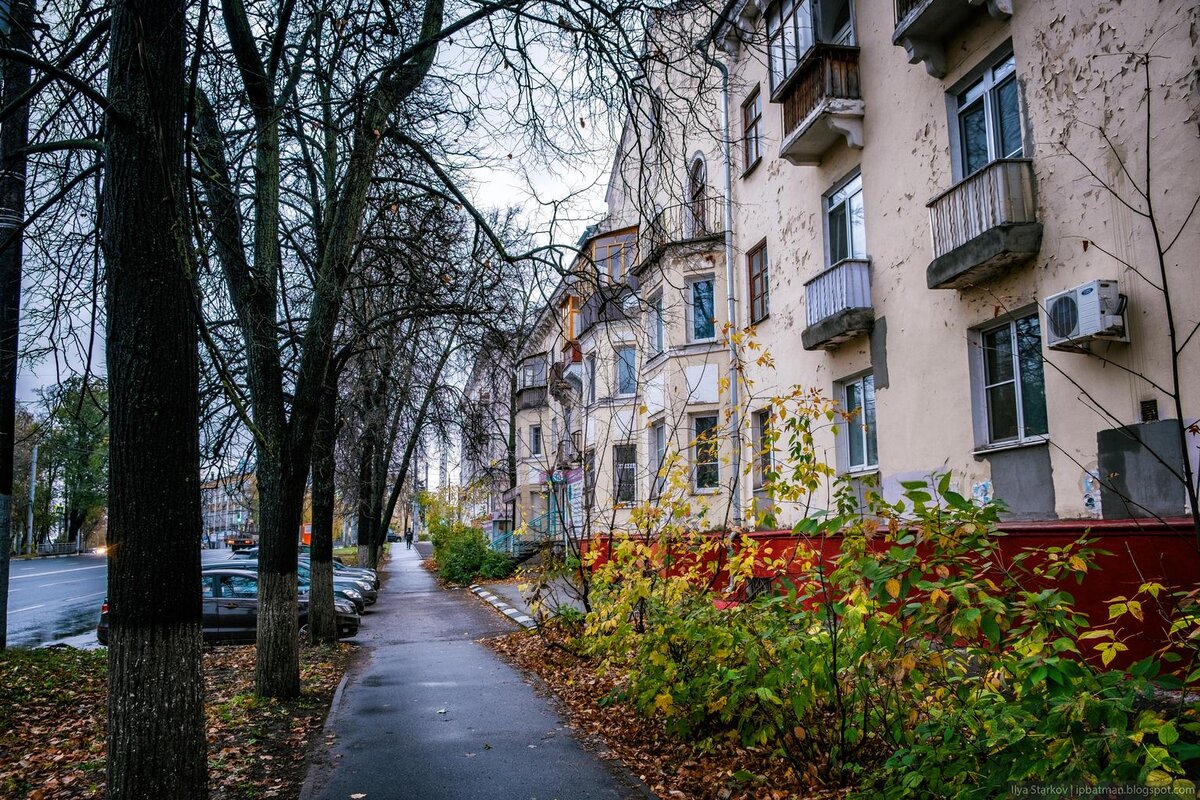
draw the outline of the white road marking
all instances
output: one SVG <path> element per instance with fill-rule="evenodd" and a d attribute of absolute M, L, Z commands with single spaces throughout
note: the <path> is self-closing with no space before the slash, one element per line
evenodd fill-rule
<path fill-rule="evenodd" d="M 107 590 L 65 599 L 60 601 L 61 603 L 65 603 L 107 595 Z"/>
<path fill-rule="evenodd" d="M 25 611 L 29 611 L 44 607 L 46 604 L 41 604 L 33 606 L 12 610 L 8 612 L 11 615 L 16 613 L 20 613 Z"/>
<path fill-rule="evenodd" d="M 98 565 L 51 571 L 12 576 L 9 580 L 15 580 L 39 577 L 50 575 L 89 570 L 100 569 L 105 569 L 107 564 Z"/>

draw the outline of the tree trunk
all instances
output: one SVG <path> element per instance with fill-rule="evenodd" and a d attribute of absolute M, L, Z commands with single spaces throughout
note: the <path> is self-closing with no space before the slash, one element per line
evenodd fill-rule
<path fill-rule="evenodd" d="M 314 438 L 312 464 L 312 520 L 310 557 L 311 581 L 309 596 L 309 640 L 314 645 L 335 644 L 337 637 L 333 600 L 332 542 L 335 499 L 335 445 L 337 433 L 336 412 L 337 395 L 333 388 L 327 386 Z"/>
<path fill-rule="evenodd" d="M 9 587 L 9 563 L 12 539 L 15 423 L 15 408 L 23 238 L 21 227 L 25 219 L 26 179 L 26 156 L 23 152 L 28 140 L 29 107 L 27 101 L 15 105 L 13 112 L 0 129 L 0 620 L 7 620 Z M 1 14 L 7 14 L 9 31 L 4 43 L 8 48 L 27 52 L 32 50 L 33 5 L 27 0 L 13 0 Z M 3 69 L 3 94 L 0 98 L 0 106 L 8 108 L 30 87 L 30 67 L 10 59 L 5 61 Z M 0 625 L 0 651 L 6 647 L 7 625 Z"/>
<path fill-rule="evenodd" d="M 257 476 L 260 497 L 259 578 L 259 608 L 255 678 L 257 694 L 264 697 L 293 698 L 300 695 L 297 576 L 298 540 L 303 502 L 304 480 L 297 481 L 294 471 L 285 469 L 272 448 L 260 448 Z"/>
<path fill-rule="evenodd" d="M 374 484 L 372 473 L 374 462 L 374 437 L 369 429 L 364 434 L 359 466 L 358 485 L 357 534 L 357 558 L 359 566 L 373 566 L 370 557 L 370 544 L 373 538 L 373 516 L 371 512 L 372 503 L 371 496 Z"/>
<path fill-rule="evenodd" d="M 107 89 L 113 113 L 106 124 L 102 235 L 106 264 L 107 354 L 111 409 L 108 599 L 109 612 L 107 796 L 112 800 L 164 797 L 183 800 L 208 796 L 201 657 L 199 427 L 197 339 L 184 245 L 187 234 L 182 212 L 185 0 L 121 0 L 114 4 Z"/>

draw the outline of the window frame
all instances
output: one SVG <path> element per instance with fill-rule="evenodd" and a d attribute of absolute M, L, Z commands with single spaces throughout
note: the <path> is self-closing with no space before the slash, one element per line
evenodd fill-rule
<path fill-rule="evenodd" d="M 619 397 L 630 397 L 637 394 L 637 348 L 631 344 L 622 344 L 614 347 L 615 389 L 615 395 Z M 628 362 L 628 377 L 632 388 L 625 390 L 625 384 L 622 379 L 622 368 Z M 624 352 L 631 354 L 630 359 L 626 362 L 623 356 Z"/>
<path fill-rule="evenodd" d="M 689 231 L 689 238 L 698 238 L 713 233 L 708 218 L 708 210 L 709 200 L 707 166 L 703 155 L 697 154 L 691 161 L 688 168 L 687 195 Z"/>
<path fill-rule="evenodd" d="M 665 314 L 664 296 L 661 290 L 650 297 L 648 313 L 651 322 L 648 326 L 650 352 L 651 357 L 662 354 L 666 349 Z"/>
<path fill-rule="evenodd" d="M 762 130 L 762 122 L 763 110 L 761 84 L 755 84 L 743 102 L 741 107 L 743 132 L 742 143 L 742 151 L 744 162 L 743 175 L 749 172 L 761 162 L 763 153 Z"/>
<path fill-rule="evenodd" d="M 759 324 L 770 316 L 769 261 L 766 239 L 747 252 L 748 292 L 749 324 Z M 761 284 L 759 291 L 755 291 L 756 276 Z M 758 259 L 758 268 L 756 272 L 756 259 Z"/>
<path fill-rule="evenodd" d="M 824 194 L 822 204 L 825 239 L 826 266 L 832 266 L 845 260 L 867 260 L 866 223 L 863 182 L 861 172 L 857 169 Z M 833 211 L 844 206 L 846 208 L 844 237 L 847 244 L 847 254 L 835 258 L 834 246 Z M 858 205 L 862 213 L 862 232 L 861 254 L 856 253 L 854 246 L 853 208 L 850 201 L 858 197 Z M 835 203 L 833 200 L 844 193 L 845 197 Z"/>
<path fill-rule="evenodd" d="M 972 414 L 977 450 L 991 450 L 1042 444 L 1049 440 L 1049 412 L 1046 392 L 1041 322 L 1036 305 L 1012 312 L 970 330 L 970 359 L 972 391 Z M 1036 356 L 1041 367 L 1040 374 L 1041 402 L 1046 416 L 1044 432 L 1029 432 L 1025 413 L 1027 401 L 1021 375 L 1021 361 L 1022 355 L 1017 324 L 1029 320 L 1036 322 L 1038 344 Z M 989 389 L 997 388 L 1011 382 L 1013 386 L 1014 410 L 1018 431 L 1016 437 L 992 438 L 993 420 Z M 1012 375 L 1011 380 L 989 382 L 987 371 L 986 341 L 988 335 L 1007 328 L 1011 343 Z"/>
<path fill-rule="evenodd" d="M 541 424 L 529 425 L 528 438 L 528 448 L 530 456 L 539 456 L 543 455 L 544 444 Z"/>
<path fill-rule="evenodd" d="M 635 443 L 624 442 L 613 445 L 612 453 L 613 461 L 613 506 L 631 505 L 637 503 L 637 447 Z M 627 469 L 630 473 L 628 482 L 623 485 L 621 477 L 623 469 Z M 632 460 L 620 460 L 617 455 L 622 452 L 626 455 L 632 454 Z M 624 487 L 628 488 L 628 497 L 623 496 L 622 491 Z"/>
<path fill-rule="evenodd" d="M 717 337 L 715 281 L 715 275 L 709 274 L 688 277 L 685 282 L 686 325 L 687 343 L 706 343 L 715 341 Z M 695 311 L 695 285 L 705 282 L 712 284 L 713 316 L 711 321 L 712 329 L 712 335 L 707 337 L 695 337 L 696 320 Z"/>
<path fill-rule="evenodd" d="M 840 380 L 837 388 L 838 400 L 844 413 L 851 414 L 856 410 L 860 411 L 853 420 L 848 420 L 845 425 L 844 445 L 838 448 L 841 462 L 841 472 L 849 474 L 877 473 L 879 469 L 878 436 L 878 413 L 873 369 Z M 862 462 L 855 463 L 851 438 L 857 432 L 861 435 Z M 859 387 L 860 407 L 852 410 L 850 400 L 850 387 Z M 870 421 L 868 424 L 867 403 L 867 383 L 870 379 Z M 868 456 L 874 444 L 875 457 L 872 462 Z"/>
<path fill-rule="evenodd" d="M 1008 158 L 1023 158 L 1028 150 L 1025 127 L 1025 110 L 1018 84 L 1015 55 L 1011 39 L 994 51 L 946 93 L 946 99 L 952 159 L 952 176 L 955 183 L 962 181 L 998 160 Z M 988 160 L 968 173 L 963 120 L 965 113 L 979 102 L 984 112 L 984 123 Z M 1015 86 L 1017 132 L 1021 147 L 1011 153 L 1002 153 L 1001 131 L 997 121 L 1001 118 L 999 106 L 999 91 L 1010 83 Z M 977 88 L 979 93 L 970 96 Z"/>
<path fill-rule="evenodd" d="M 586 399 L 588 404 L 592 404 L 596 402 L 598 397 L 597 386 L 597 358 L 595 353 L 589 353 L 584 359 L 584 372 L 586 384 Z"/>
<path fill-rule="evenodd" d="M 637 228 L 625 228 L 600 235 L 593 239 L 590 246 L 592 261 L 601 279 L 612 284 L 618 284 L 630 273 L 634 261 L 637 244 Z M 616 267 L 616 275 L 613 272 L 614 263 Z M 614 252 L 617 256 L 614 262 Z"/>
<path fill-rule="evenodd" d="M 693 492 L 698 493 L 715 492 L 720 490 L 720 414 L 716 411 L 695 413 L 690 416 L 691 448 L 691 481 Z M 712 465 L 713 469 L 713 478 L 710 484 L 700 484 L 700 468 Z M 711 460 L 701 461 L 702 448 L 712 448 Z M 703 434 L 700 430 L 700 420 L 712 419 L 712 424 Z M 712 434 L 708 435 L 709 430 Z"/>
<path fill-rule="evenodd" d="M 775 469 L 775 456 L 773 443 L 768 444 L 767 439 L 772 430 L 770 423 L 774 415 L 770 408 L 764 408 L 753 412 L 754 428 L 754 462 L 753 489 L 760 490 L 768 484 L 768 474 Z"/>
<path fill-rule="evenodd" d="M 660 420 L 650 425 L 649 433 L 649 452 L 654 460 L 654 468 L 650 476 L 651 480 L 649 497 L 654 500 L 660 497 L 665 486 L 666 478 L 662 471 L 665 464 L 668 445 L 667 429 L 665 421 Z"/>
<path fill-rule="evenodd" d="M 519 384 L 518 389 L 537 388 L 545 386 L 547 382 L 547 359 L 545 354 L 541 354 L 526 359 L 521 363 L 519 375 Z"/>

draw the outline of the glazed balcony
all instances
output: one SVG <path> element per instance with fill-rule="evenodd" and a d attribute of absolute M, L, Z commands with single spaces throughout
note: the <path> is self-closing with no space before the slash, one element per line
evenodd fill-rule
<path fill-rule="evenodd" d="M 823 156 L 842 136 L 851 147 L 861 148 L 863 143 L 863 120 L 865 108 L 861 95 L 859 71 L 859 47 L 819 43 L 812 46 L 792 74 L 776 91 L 772 99 L 782 104 L 784 134 L 780 156 L 797 165 L 818 164 Z"/>
<path fill-rule="evenodd" d="M 874 312 L 871 300 L 869 260 L 845 259 L 835 264 L 805 284 L 806 327 L 802 332 L 802 345 L 807 350 L 834 349 L 842 343 L 870 331 L 874 324 Z"/>
<path fill-rule="evenodd" d="M 912 64 L 924 62 L 929 75 L 940 78 L 946 75 L 945 45 L 947 40 L 965 30 L 973 17 L 979 13 L 979 7 L 986 5 L 989 13 L 995 18 L 1006 19 L 1012 15 L 1012 0 L 895 0 L 895 15 L 896 25 L 892 39 L 894 45 L 904 47 Z"/>
<path fill-rule="evenodd" d="M 1028 159 L 998 159 L 929 201 L 934 257 L 927 270 L 927 284 L 929 288 L 959 289 L 982 283 L 1004 274 L 1035 257 L 1040 247 L 1043 226 L 1038 222 L 1032 161 Z"/>

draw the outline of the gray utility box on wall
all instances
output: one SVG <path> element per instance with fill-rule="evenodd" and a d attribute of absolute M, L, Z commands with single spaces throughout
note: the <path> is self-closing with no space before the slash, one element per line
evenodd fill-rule
<path fill-rule="evenodd" d="M 1179 435 L 1180 422 L 1172 419 L 1131 425 L 1126 427 L 1099 431 L 1097 435 L 1098 461 L 1100 474 L 1102 513 L 1104 519 L 1122 519 L 1144 517 L 1176 517 L 1186 513 L 1186 493 L 1183 481 L 1183 456 Z"/>

